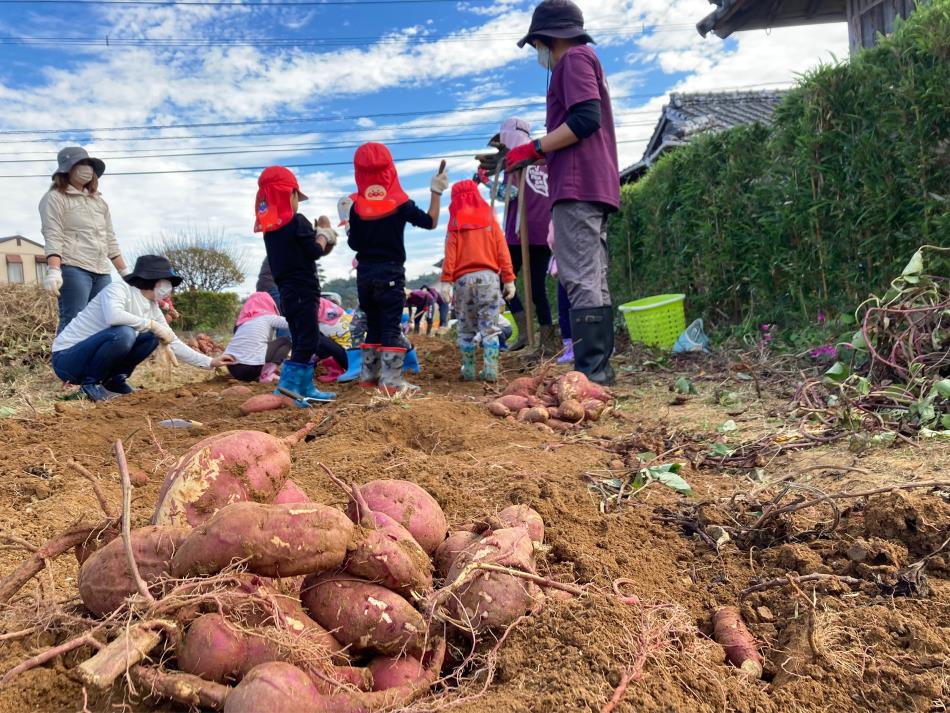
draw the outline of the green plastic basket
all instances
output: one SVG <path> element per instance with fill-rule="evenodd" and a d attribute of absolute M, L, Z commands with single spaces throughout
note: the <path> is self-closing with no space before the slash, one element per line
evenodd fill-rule
<path fill-rule="evenodd" d="M 513 343 L 517 339 L 518 335 L 518 328 L 513 316 L 510 311 L 507 311 L 502 314 L 511 325 L 512 329 L 512 334 L 508 341 Z"/>
<path fill-rule="evenodd" d="M 686 326 L 684 303 L 685 294 L 667 294 L 649 297 L 625 303 L 619 308 L 624 318 L 631 341 L 658 347 L 664 350 L 671 349 Z"/>

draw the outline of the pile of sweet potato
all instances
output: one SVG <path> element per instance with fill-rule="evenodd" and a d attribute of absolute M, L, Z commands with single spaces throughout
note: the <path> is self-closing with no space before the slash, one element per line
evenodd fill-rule
<path fill-rule="evenodd" d="M 609 391 L 591 381 L 582 372 L 572 371 L 558 377 L 548 377 L 544 374 L 533 377 L 520 377 L 509 383 L 503 395 L 489 402 L 488 410 L 497 417 L 537 424 L 539 429 L 546 432 L 556 431 L 560 432 L 574 430 L 584 423 L 595 422 L 601 417 L 613 398 Z"/>
<path fill-rule="evenodd" d="M 213 339 L 212 337 L 205 333 L 198 333 L 186 342 L 189 347 L 203 354 L 210 356 L 214 356 L 223 352 L 224 347 Z"/>
<path fill-rule="evenodd" d="M 543 603 L 545 581 L 536 573 L 536 556 L 545 535 L 540 514 L 521 504 L 450 532 L 439 503 L 422 487 L 404 480 L 375 480 L 360 486 L 348 485 L 326 472 L 347 493 L 348 510 L 314 502 L 290 478 L 290 448 L 306 436 L 309 426 L 283 440 L 257 431 L 232 431 L 209 437 L 194 445 L 168 472 L 150 525 L 129 530 L 127 543 L 115 527 L 95 543 L 82 543 L 78 589 L 82 602 L 112 641 L 78 667 L 84 684 L 106 690 L 126 671 L 160 695 L 230 713 L 317 711 L 372 711 L 401 706 L 422 695 L 449 669 L 447 646 L 456 636 L 476 637 L 503 628 Z M 164 669 L 140 663 L 147 659 L 164 662 Z"/>

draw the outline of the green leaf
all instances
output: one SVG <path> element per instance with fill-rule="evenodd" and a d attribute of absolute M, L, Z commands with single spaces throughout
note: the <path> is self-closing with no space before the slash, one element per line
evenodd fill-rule
<path fill-rule="evenodd" d="M 868 351 L 868 346 L 862 330 L 857 330 L 851 338 L 850 343 L 853 348 L 857 351 Z"/>
<path fill-rule="evenodd" d="M 721 393 L 719 400 L 719 404 L 725 407 L 738 405 L 741 401 L 741 397 L 738 393 L 731 391 Z"/>
<path fill-rule="evenodd" d="M 886 431 L 881 433 L 876 434 L 870 438 L 870 442 L 877 445 L 889 445 L 895 443 L 897 433 L 890 431 Z"/>
<path fill-rule="evenodd" d="M 935 387 L 937 394 L 943 398 L 950 398 L 950 379 L 943 379 L 935 383 Z"/>
<path fill-rule="evenodd" d="M 694 494 L 691 486 L 677 473 L 682 469 L 682 464 L 677 463 L 655 466 L 641 470 L 638 475 L 643 474 L 646 479 L 650 481 L 656 481 L 682 494 L 690 496 Z"/>
<path fill-rule="evenodd" d="M 753 377 L 747 373 L 741 372 L 737 372 L 735 376 L 736 376 L 737 380 L 744 381 L 753 381 Z"/>
<path fill-rule="evenodd" d="M 676 393 L 686 395 L 697 395 L 698 392 L 693 384 L 685 377 L 680 377 L 675 381 L 674 389 Z"/>
<path fill-rule="evenodd" d="M 0 418 L 8 418 L 14 416 L 16 413 L 16 409 L 6 406 L 4 407 L 0 407 Z"/>
<path fill-rule="evenodd" d="M 871 387 L 870 383 L 867 378 L 863 377 L 858 377 L 855 382 L 854 385 L 855 390 L 862 396 L 866 396 L 870 393 Z"/>
<path fill-rule="evenodd" d="M 636 454 L 636 458 L 642 463 L 651 461 L 657 458 L 657 454 L 651 451 L 645 451 Z"/>
<path fill-rule="evenodd" d="M 737 425 L 734 420 L 730 419 L 716 427 L 716 430 L 721 433 L 726 433 L 731 432 L 737 430 Z"/>
<path fill-rule="evenodd" d="M 950 414 L 945 414 L 941 417 L 940 424 L 943 429 L 950 429 Z"/>
<path fill-rule="evenodd" d="M 713 444 L 710 450 L 711 455 L 719 457 L 730 457 L 734 452 L 734 450 L 724 443 L 718 442 Z"/>
<path fill-rule="evenodd" d="M 939 431 L 930 429 L 925 427 L 920 429 L 919 433 L 922 438 L 933 438 L 950 439 L 950 430 L 941 430 Z"/>
<path fill-rule="evenodd" d="M 900 275 L 905 278 L 905 279 L 912 276 L 919 276 L 924 270 L 922 250 L 918 250 L 912 257 Z M 914 283 L 907 279 L 909 283 L 914 284 Z"/>
<path fill-rule="evenodd" d="M 836 362 L 832 367 L 827 370 L 824 375 L 827 380 L 839 384 L 843 383 L 850 375 L 850 371 L 847 365 L 841 362 Z"/>

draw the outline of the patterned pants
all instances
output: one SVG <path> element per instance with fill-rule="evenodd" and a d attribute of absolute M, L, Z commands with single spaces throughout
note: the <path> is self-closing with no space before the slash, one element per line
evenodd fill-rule
<path fill-rule="evenodd" d="M 493 345 L 497 346 L 500 330 L 497 324 L 497 318 L 503 303 L 499 286 L 499 275 L 493 272 L 486 270 L 469 273 L 459 278 L 455 283 L 455 297 L 458 320 L 458 340 L 460 346 L 474 346 L 476 335 L 480 335 L 480 340 L 483 347 Z"/>

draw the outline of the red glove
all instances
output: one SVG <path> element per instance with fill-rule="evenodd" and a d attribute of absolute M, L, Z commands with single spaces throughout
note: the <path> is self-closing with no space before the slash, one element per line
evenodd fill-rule
<path fill-rule="evenodd" d="M 511 149 L 506 155 L 505 160 L 505 166 L 507 171 L 511 171 L 514 167 L 526 162 L 532 163 L 542 160 L 543 156 L 536 151 L 534 142 L 533 141 Z"/>
<path fill-rule="evenodd" d="M 481 184 L 488 185 L 490 181 L 487 171 L 483 168 L 479 167 L 476 173 L 476 181 Z"/>

